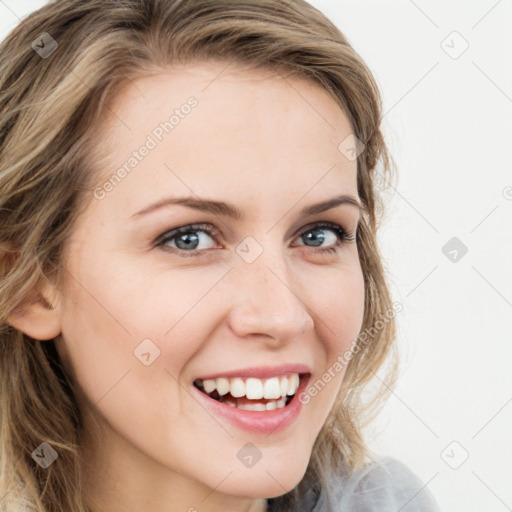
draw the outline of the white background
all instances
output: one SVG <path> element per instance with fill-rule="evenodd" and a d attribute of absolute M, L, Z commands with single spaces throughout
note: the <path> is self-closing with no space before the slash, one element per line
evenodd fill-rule
<path fill-rule="evenodd" d="M 403 310 L 397 316 L 402 364 L 401 377 L 380 417 L 367 433 L 368 444 L 379 454 L 394 456 L 407 464 L 429 487 L 445 512 L 500 512 L 512 509 L 512 238 L 512 0 L 447 1 L 405 0 L 381 1 L 312 0 L 341 30 L 373 71 L 383 95 L 384 109 L 383 131 L 398 166 L 399 179 L 386 195 L 387 215 L 379 237 L 395 301 L 403 303 Z M 22 17 L 43 5 L 42 1 L 0 0 L 0 38 L 4 37 Z M 442 247 L 455 236 L 469 249 L 454 262 L 442 253 Z M 470 45 L 459 57 L 465 43 Z"/>

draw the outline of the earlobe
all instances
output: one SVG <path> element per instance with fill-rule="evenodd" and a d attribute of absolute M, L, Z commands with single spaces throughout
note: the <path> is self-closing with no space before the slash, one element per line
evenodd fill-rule
<path fill-rule="evenodd" d="M 29 298 L 26 302 L 15 309 L 8 318 L 8 323 L 15 328 L 30 337 L 37 340 L 50 340 L 55 338 L 61 333 L 61 327 L 60 312 L 58 294 L 48 285 L 45 290 L 41 290 L 33 297 Z"/>

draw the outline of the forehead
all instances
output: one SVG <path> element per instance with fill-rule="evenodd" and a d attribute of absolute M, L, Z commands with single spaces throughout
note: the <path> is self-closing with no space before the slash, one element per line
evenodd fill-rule
<path fill-rule="evenodd" d="M 284 182 L 292 194 L 304 194 L 304 185 L 312 186 L 321 179 L 323 187 L 342 187 L 344 192 L 355 191 L 357 162 L 349 161 L 337 147 L 352 131 L 348 118 L 326 90 L 304 78 L 269 69 L 240 69 L 222 62 L 209 61 L 172 67 L 127 83 L 109 106 L 109 114 L 98 132 L 98 141 L 105 156 L 100 185 L 124 165 L 126 170 L 122 185 L 126 204 L 134 201 L 133 194 L 150 196 L 154 200 L 154 191 L 146 186 L 150 181 L 157 186 L 171 190 L 175 186 L 184 192 L 208 195 L 237 192 L 237 184 L 244 183 L 255 194 L 261 193 L 263 186 L 268 190 L 281 190 Z M 131 167 L 127 163 L 142 146 L 151 146 L 151 150 Z"/>

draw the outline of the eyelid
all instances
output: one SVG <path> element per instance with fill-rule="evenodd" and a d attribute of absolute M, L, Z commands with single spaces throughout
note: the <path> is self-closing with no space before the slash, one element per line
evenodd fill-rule
<path fill-rule="evenodd" d="M 327 229 L 336 233 L 337 242 L 333 245 L 325 248 L 321 247 L 317 249 L 313 247 L 309 248 L 303 244 L 298 245 L 310 249 L 314 252 L 320 253 L 332 251 L 338 252 L 344 244 L 356 242 L 357 223 L 355 229 L 347 229 L 340 223 L 324 220 L 317 220 L 303 226 L 292 235 L 294 239 L 299 237 L 315 228 L 320 229 Z M 222 232 L 212 224 L 208 223 L 194 223 L 168 230 L 157 237 L 153 244 L 153 248 L 165 248 L 165 243 L 169 240 L 173 239 L 182 233 L 202 231 L 209 235 L 217 244 L 218 239 L 223 238 Z M 196 249 L 187 251 L 176 248 L 168 247 L 164 250 L 180 253 L 183 256 L 205 256 L 214 249 Z"/>
<path fill-rule="evenodd" d="M 194 223 L 179 227 L 168 230 L 158 236 L 153 243 L 153 246 L 157 246 L 167 239 L 178 235 L 181 233 L 192 231 L 204 231 L 213 238 L 222 236 L 222 232 L 217 228 L 213 225 L 208 223 Z"/>
<path fill-rule="evenodd" d="M 341 230 L 346 238 L 348 239 L 353 237 L 357 229 L 357 225 L 354 231 L 344 227 L 343 225 L 336 222 L 328 221 L 314 221 L 304 226 L 294 233 L 293 237 L 295 238 L 301 235 L 306 232 L 311 230 L 316 227 L 328 229 L 335 231 Z"/>

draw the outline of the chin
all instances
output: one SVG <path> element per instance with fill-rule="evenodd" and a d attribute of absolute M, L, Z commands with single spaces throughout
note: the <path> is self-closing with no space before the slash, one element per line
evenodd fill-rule
<path fill-rule="evenodd" d="M 307 465 L 299 468 L 296 461 L 291 458 L 287 458 L 287 468 L 282 468 L 282 464 L 276 464 L 274 469 L 262 466 L 258 471 L 255 467 L 243 472 L 235 470 L 226 481 L 226 488 L 222 491 L 231 495 L 243 498 L 272 498 L 284 495 L 296 487 L 302 479 L 307 468 Z"/>

